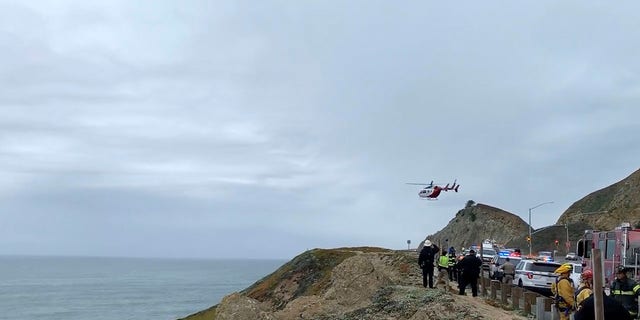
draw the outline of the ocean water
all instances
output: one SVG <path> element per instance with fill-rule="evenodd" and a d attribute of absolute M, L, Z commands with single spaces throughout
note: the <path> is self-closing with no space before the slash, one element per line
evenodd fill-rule
<path fill-rule="evenodd" d="M 73 257 L 32 257 L 0 256 L 0 319 L 15 320 L 45 319 L 50 320 L 117 320 L 129 319 L 142 320 L 146 319 L 161 320 L 177 319 L 208 308 L 218 303 L 225 295 L 244 289 L 274 271 L 286 262 L 282 260 L 203 260 Z"/>

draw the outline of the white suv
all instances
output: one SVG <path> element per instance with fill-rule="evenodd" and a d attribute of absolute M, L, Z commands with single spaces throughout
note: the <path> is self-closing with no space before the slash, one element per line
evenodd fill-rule
<path fill-rule="evenodd" d="M 557 276 L 554 272 L 561 264 L 553 262 L 548 262 L 529 260 L 523 259 L 517 264 L 513 284 L 534 291 L 536 291 L 547 296 L 551 294 L 551 287 Z"/>

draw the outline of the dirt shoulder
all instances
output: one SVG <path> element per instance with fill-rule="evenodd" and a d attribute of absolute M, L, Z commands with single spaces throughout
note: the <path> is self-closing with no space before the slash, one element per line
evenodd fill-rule
<path fill-rule="evenodd" d="M 467 296 L 454 295 L 456 302 L 462 304 L 471 306 L 475 309 L 487 319 L 506 320 L 523 320 L 528 319 L 528 317 L 522 316 L 519 311 L 511 311 L 502 309 L 502 308 L 493 306 L 488 303 L 488 301 L 483 298 Z"/>

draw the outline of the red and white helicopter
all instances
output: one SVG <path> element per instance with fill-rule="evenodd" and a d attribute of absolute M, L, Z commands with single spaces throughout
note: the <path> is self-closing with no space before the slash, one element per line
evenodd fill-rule
<path fill-rule="evenodd" d="M 458 192 L 459 185 L 455 183 L 458 181 L 454 179 L 454 183 L 450 186 L 450 184 L 446 184 L 444 187 L 436 184 L 432 181 L 428 184 L 422 183 L 406 183 L 412 185 L 424 185 L 425 187 L 420 190 L 418 194 L 420 198 L 430 200 L 436 200 L 442 191 L 448 192 L 449 190 L 453 190 L 456 192 Z"/>

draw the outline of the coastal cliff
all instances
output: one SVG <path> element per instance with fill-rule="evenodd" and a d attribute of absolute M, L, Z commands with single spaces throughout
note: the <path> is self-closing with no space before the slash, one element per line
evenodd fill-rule
<path fill-rule="evenodd" d="M 325 320 L 334 319 L 348 320 L 401 319 L 421 320 L 432 319 L 527 319 L 516 313 L 490 306 L 481 298 L 459 295 L 443 289 L 426 289 L 421 286 L 421 272 L 417 264 L 417 251 L 398 251 L 369 247 L 357 248 L 315 249 L 303 253 L 245 290 L 226 296 L 218 305 L 186 317 L 181 320 L 209 320 L 250 319 L 273 320 L 300 319 Z"/>

